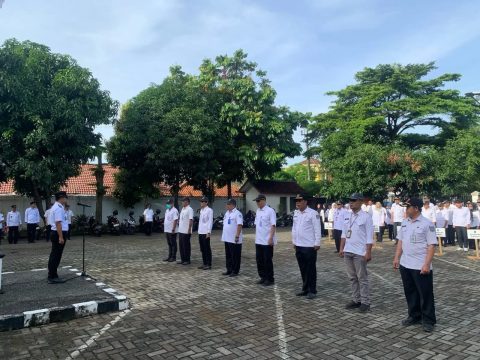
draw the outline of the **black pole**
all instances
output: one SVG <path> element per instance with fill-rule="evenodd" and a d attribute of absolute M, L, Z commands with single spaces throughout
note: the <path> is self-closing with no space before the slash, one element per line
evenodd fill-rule
<path fill-rule="evenodd" d="M 86 223 L 82 225 L 82 271 L 81 275 L 82 277 L 86 277 L 85 264 L 85 231 Z M 83 218 L 85 222 L 86 222 L 85 207 L 84 205 L 83 207 Z"/>

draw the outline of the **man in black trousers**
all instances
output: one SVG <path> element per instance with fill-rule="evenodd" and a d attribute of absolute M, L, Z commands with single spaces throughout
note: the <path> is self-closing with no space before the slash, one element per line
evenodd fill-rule
<path fill-rule="evenodd" d="M 49 223 L 52 224 L 52 232 L 51 236 L 52 248 L 49 259 L 48 266 L 48 282 L 51 284 L 63 283 L 65 281 L 58 277 L 57 269 L 60 263 L 68 234 L 68 221 L 64 206 L 65 206 L 68 198 L 66 192 L 62 191 L 55 194 L 56 203 L 52 207 L 49 214 Z"/>
<path fill-rule="evenodd" d="M 257 268 L 260 279 L 256 282 L 264 286 L 270 286 L 274 284 L 273 254 L 275 245 L 277 241 L 275 236 L 276 226 L 276 214 L 274 210 L 266 204 L 266 195 L 260 194 L 253 200 L 256 201 L 258 208 L 256 212 L 255 220 L 256 234 L 255 238 L 256 256 Z"/>

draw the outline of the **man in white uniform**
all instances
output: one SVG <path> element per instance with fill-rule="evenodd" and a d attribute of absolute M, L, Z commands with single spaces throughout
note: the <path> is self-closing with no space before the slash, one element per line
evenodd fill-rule
<path fill-rule="evenodd" d="M 185 265 L 189 265 L 191 262 L 191 238 L 193 223 L 194 212 L 190 205 L 190 199 L 186 196 L 182 201 L 182 209 L 180 213 L 179 222 L 179 246 L 181 261 L 178 262 L 178 264 Z"/>
<path fill-rule="evenodd" d="M 256 282 L 265 286 L 270 286 L 274 284 L 274 276 L 273 259 L 274 245 L 276 245 L 277 241 L 275 234 L 276 228 L 276 214 L 274 210 L 266 204 L 266 196 L 260 193 L 255 200 L 258 207 L 255 218 L 256 234 L 255 239 L 256 255 L 257 269 L 260 279 Z"/>
<path fill-rule="evenodd" d="M 57 269 L 60 263 L 65 245 L 68 229 L 68 225 L 67 218 L 64 207 L 68 198 L 66 192 L 62 191 L 55 194 L 56 203 L 52 207 L 50 213 L 50 219 L 49 221 L 53 229 L 51 238 L 52 246 L 48 264 L 48 282 L 51 284 L 62 283 L 65 281 L 58 277 Z"/>
<path fill-rule="evenodd" d="M 28 207 L 25 211 L 25 222 L 27 225 L 27 234 L 28 242 L 31 243 L 35 242 L 35 236 L 37 227 L 40 222 L 40 215 L 37 207 L 35 202 L 33 201 L 31 202 L 30 203 L 30 207 Z"/>
<path fill-rule="evenodd" d="M 352 288 L 352 300 L 346 306 L 347 309 L 354 309 L 359 308 L 359 311 L 363 313 L 369 311 L 370 307 L 370 289 L 367 268 L 367 264 L 372 258 L 372 251 L 374 231 L 374 227 L 372 217 L 366 212 L 361 210 L 362 202 L 364 198 L 362 194 L 358 193 L 354 193 L 350 197 L 349 201 L 352 212 L 349 217 L 345 219 L 342 234 L 342 239 L 340 252 L 340 256 L 344 257 L 347 268 L 347 273 L 350 279 Z"/>
<path fill-rule="evenodd" d="M 428 197 L 424 197 L 423 201 L 424 203 L 424 205 L 422 211 L 422 216 L 427 218 L 428 219 L 435 225 L 436 225 L 436 211 L 434 207 L 434 206 L 431 205 L 430 200 Z"/>
<path fill-rule="evenodd" d="M 166 208 L 164 220 L 164 233 L 165 231 L 169 251 L 167 257 L 162 261 L 171 262 L 176 262 L 177 244 L 177 226 L 179 215 L 178 210 L 174 207 L 174 203 L 173 199 L 169 199 L 166 204 Z"/>
<path fill-rule="evenodd" d="M 459 198 L 455 202 L 455 207 L 453 211 L 453 227 L 456 233 L 458 246 L 457 250 L 460 251 L 463 249 L 463 251 L 467 252 L 469 247 L 469 242 L 467 234 L 467 230 L 470 228 L 471 222 L 471 216 L 470 212 L 467 207 L 464 207 L 462 202 Z"/>
<path fill-rule="evenodd" d="M 333 236 L 335 243 L 336 249 L 336 253 L 340 252 L 341 236 L 344 222 L 345 218 L 349 216 L 349 212 L 344 208 L 342 203 L 341 201 L 337 201 L 337 205 L 334 213 L 333 222 Z"/>
<path fill-rule="evenodd" d="M 321 232 L 320 217 L 316 211 L 308 207 L 308 194 L 298 194 L 295 199 L 297 209 L 294 213 L 292 231 L 292 241 L 300 271 L 302 279 L 302 291 L 296 294 L 298 296 L 305 296 L 309 299 L 315 299 L 317 291 L 316 287 L 317 277 L 316 263 L 318 250 L 320 249 L 321 239 Z"/>
<path fill-rule="evenodd" d="M 243 222 L 243 217 L 240 211 L 236 207 L 236 201 L 233 199 L 229 199 L 226 206 L 227 210 L 224 216 L 223 223 L 222 240 L 225 245 L 226 271 L 222 275 L 233 277 L 238 276 L 240 270 L 243 236 L 242 232 Z"/>
<path fill-rule="evenodd" d="M 19 237 L 19 228 L 22 223 L 20 214 L 17 210 L 16 205 L 12 205 L 12 209 L 7 215 L 8 242 L 11 244 L 17 244 Z"/>
<path fill-rule="evenodd" d="M 400 199 L 397 195 L 394 199 L 394 204 L 392 204 L 391 211 L 391 216 L 393 224 L 394 237 L 396 244 L 398 241 L 398 228 L 401 227 L 402 223 L 406 216 L 405 207 L 401 206 L 400 203 Z"/>
<path fill-rule="evenodd" d="M 449 245 L 453 246 L 455 243 L 455 231 L 453 227 L 453 215 L 454 207 L 451 203 L 449 199 L 444 202 L 443 213 L 443 217 L 447 220 L 446 237 L 446 241 L 445 246 Z"/>
<path fill-rule="evenodd" d="M 394 269 L 400 269 L 401 276 L 408 307 L 408 318 L 402 321 L 402 325 L 409 326 L 422 322 L 424 331 L 432 333 L 436 320 L 433 289 L 433 280 L 432 263 L 437 243 L 435 227 L 431 221 L 422 215 L 422 209 L 423 203 L 421 199 L 417 198 L 412 198 L 404 203 L 407 209 L 407 219 L 403 221 L 401 230 L 399 234 L 399 243 L 397 247 L 393 265 Z"/>
<path fill-rule="evenodd" d="M 151 208 L 151 203 L 147 203 L 143 213 L 144 219 L 144 229 L 145 233 L 147 236 L 151 236 L 152 232 L 153 222 L 154 212 Z"/>
<path fill-rule="evenodd" d="M 212 252 L 210 242 L 211 234 L 213 223 L 213 211 L 208 205 L 208 198 L 203 196 L 200 202 L 201 206 L 199 220 L 199 225 L 198 229 L 199 241 L 200 248 L 202 255 L 203 264 L 197 268 L 205 270 L 210 270 L 212 265 Z"/>

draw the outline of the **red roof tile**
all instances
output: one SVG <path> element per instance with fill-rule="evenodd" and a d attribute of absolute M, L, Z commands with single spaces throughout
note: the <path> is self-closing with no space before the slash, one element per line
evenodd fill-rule
<path fill-rule="evenodd" d="M 68 179 L 65 185 L 61 189 L 71 195 L 83 195 L 96 196 L 96 180 L 93 171 L 97 165 L 93 164 L 81 165 L 81 170 L 79 176 Z M 115 189 L 114 175 L 117 173 L 118 169 L 108 164 L 104 164 L 103 167 L 105 171 L 104 180 L 104 185 L 106 188 L 106 195 L 111 196 Z M 179 196 L 200 197 L 202 196 L 201 191 L 195 189 L 186 183 L 181 186 Z M 13 181 L 2 183 L 0 183 L 0 195 L 10 194 L 14 193 Z M 159 190 L 163 196 L 171 196 L 170 189 L 166 184 L 159 184 Z M 215 194 L 216 197 L 227 197 L 227 186 L 216 189 Z M 239 188 L 239 185 L 234 183 L 232 186 L 232 196 L 237 197 L 243 196 L 238 192 Z"/>

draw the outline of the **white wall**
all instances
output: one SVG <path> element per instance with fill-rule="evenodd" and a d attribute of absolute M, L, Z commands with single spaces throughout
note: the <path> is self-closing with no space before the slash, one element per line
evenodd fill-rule
<path fill-rule="evenodd" d="M 294 207 L 290 208 L 290 197 L 295 197 L 297 194 L 265 194 L 267 204 L 271 207 L 278 213 L 280 206 L 280 198 L 285 196 L 287 200 L 286 205 L 286 209 L 287 213 L 294 211 L 295 209 Z M 250 210 L 255 211 L 258 209 L 254 200 L 259 194 L 258 190 L 253 187 L 247 191 L 245 198 L 246 198 L 246 213 Z"/>

